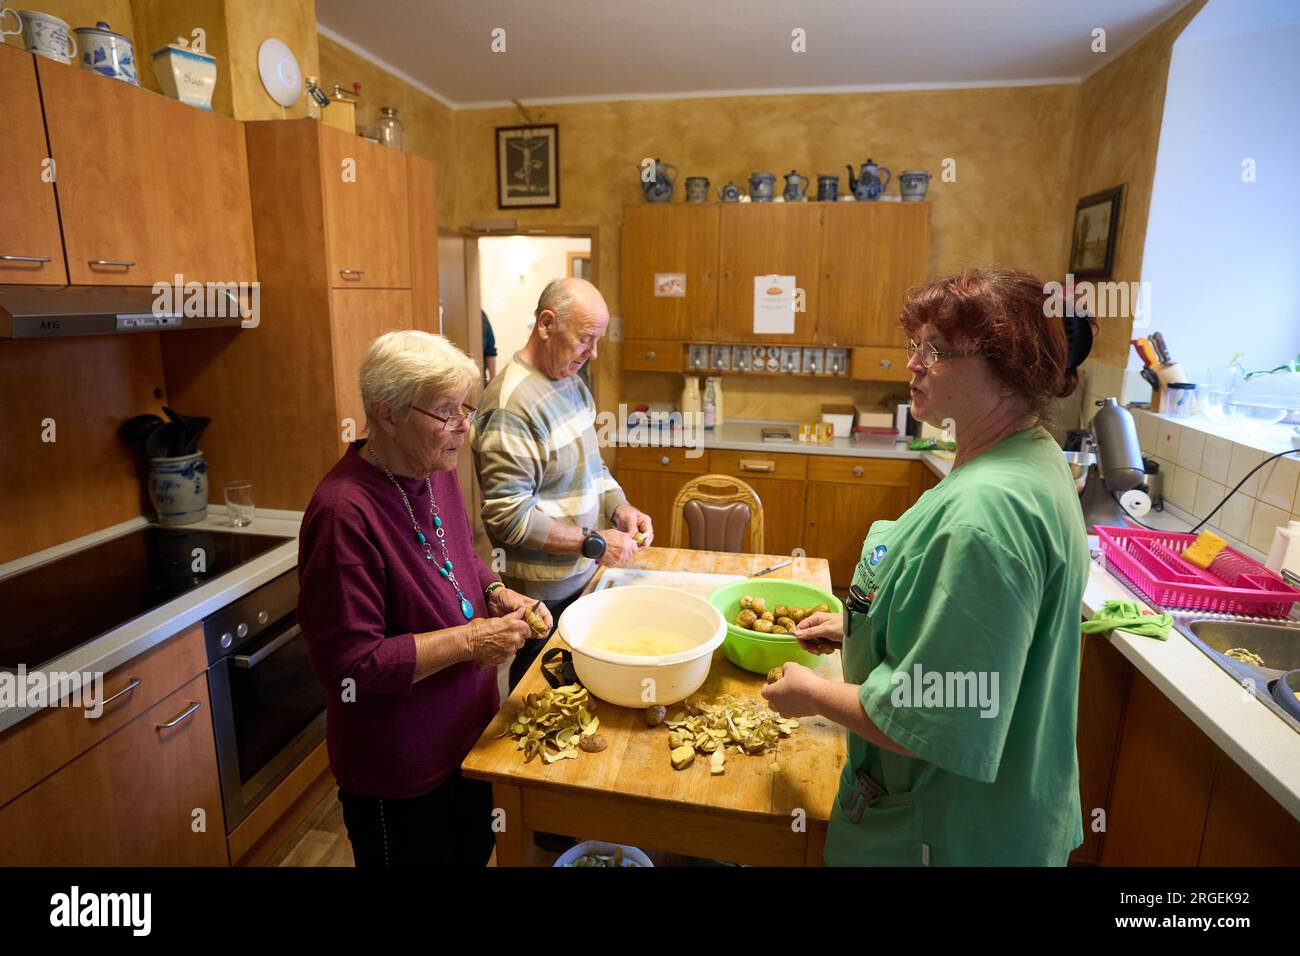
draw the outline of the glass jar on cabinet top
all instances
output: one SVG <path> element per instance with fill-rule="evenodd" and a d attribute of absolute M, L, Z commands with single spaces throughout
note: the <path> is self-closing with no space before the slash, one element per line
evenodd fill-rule
<path fill-rule="evenodd" d="M 384 145 L 401 151 L 403 147 L 404 128 L 397 116 L 397 109 L 390 107 L 380 107 L 381 118 L 378 127 L 380 142 Z"/>

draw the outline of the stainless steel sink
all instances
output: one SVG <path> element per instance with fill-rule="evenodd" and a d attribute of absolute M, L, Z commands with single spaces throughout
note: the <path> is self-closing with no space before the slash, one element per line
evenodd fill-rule
<path fill-rule="evenodd" d="M 1299 733 L 1300 721 L 1279 706 L 1271 697 L 1271 684 L 1285 672 L 1300 667 L 1300 624 L 1283 622 L 1273 623 L 1202 618 L 1192 613 L 1169 610 L 1174 616 L 1176 629 L 1239 683 L 1249 682 L 1255 697 Z M 1263 667 L 1257 667 L 1226 656 L 1224 652 L 1233 648 L 1246 648 L 1263 659 Z"/>

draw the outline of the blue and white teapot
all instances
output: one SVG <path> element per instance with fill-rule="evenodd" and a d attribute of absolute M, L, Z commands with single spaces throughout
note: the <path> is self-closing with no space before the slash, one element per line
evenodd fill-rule
<path fill-rule="evenodd" d="M 870 158 L 861 166 L 860 175 L 856 178 L 851 165 L 847 165 L 850 189 L 857 201 L 876 201 L 884 191 L 892 177 L 892 172 L 888 168 L 877 166 Z M 879 173 L 884 173 L 884 180 L 880 177 Z"/>

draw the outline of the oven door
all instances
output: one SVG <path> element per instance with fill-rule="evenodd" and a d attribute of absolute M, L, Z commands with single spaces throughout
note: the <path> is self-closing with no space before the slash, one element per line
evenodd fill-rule
<path fill-rule="evenodd" d="M 211 665 L 208 674 L 227 834 L 233 831 L 279 782 L 295 769 L 325 737 L 325 696 L 308 662 L 306 642 L 293 614 L 288 614 L 255 640 Z"/>

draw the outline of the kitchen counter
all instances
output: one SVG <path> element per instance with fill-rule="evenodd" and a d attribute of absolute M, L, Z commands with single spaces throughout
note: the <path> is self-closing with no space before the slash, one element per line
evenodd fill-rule
<path fill-rule="evenodd" d="M 1245 694 L 1233 678 L 1173 628 L 1166 642 L 1112 630 L 1108 641 L 1207 736 L 1294 817 L 1300 821 L 1300 735 L 1251 695 Z M 1098 562 L 1093 562 L 1083 601 L 1083 615 L 1089 619 L 1109 599 L 1137 599 L 1145 608 L 1150 606 Z"/>
<path fill-rule="evenodd" d="M 732 419 L 716 429 L 699 432 L 703 449 L 719 450 L 900 459 L 922 461 L 939 477 L 945 477 L 952 468 L 952 459 L 944 457 L 949 453 L 920 452 L 908 449 L 905 442 L 895 442 L 891 445 L 859 444 L 848 438 L 836 438 L 826 444 L 802 443 L 796 440 L 785 442 L 764 442 L 761 434 L 763 427 L 783 427 L 798 435 L 798 423 L 775 420 Z M 618 447 L 693 447 L 698 436 L 686 434 L 682 429 L 663 431 L 646 426 L 619 431 Z"/>
<path fill-rule="evenodd" d="M 61 672 L 69 675 L 69 690 L 81 685 L 81 674 L 105 673 L 129 661 L 261 585 L 297 566 L 297 538 L 302 512 L 256 509 L 252 523 L 239 529 L 231 525 L 224 506 L 209 506 L 207 519 L 183 528 L 285 536 L 288 540 L 240 566 L 152 610 L 137 619 L 93 639 L 40 667 L 42 672 Z M 151 524 L 142 516 L 16 560 L 0 566 L 1 579 L 103 541 Z M 0 704 L 0 733 L 40 710 L 26 705 L 25 695 L 23 704 Z"/>

